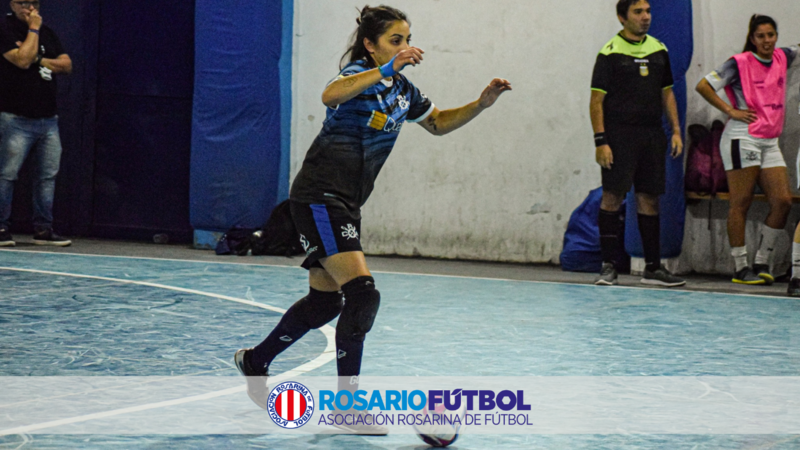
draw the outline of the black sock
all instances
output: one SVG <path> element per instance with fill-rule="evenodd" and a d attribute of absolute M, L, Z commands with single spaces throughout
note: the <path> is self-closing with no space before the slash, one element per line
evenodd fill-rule
<path fill-rule="evenodd" d="M 338 377 L 351 377 L 358 376 L 360 372 L 365 336 L 372 328 L 380 303 L 380 292 L 376 290 L 373 278 L 361 276 L 341 286 L 345 297 L 345 304 L 337 324 L 336 335 L 337 361 Z"/>
<path fill-rule="evenodd" d="M 283 316 L 279 323 L 262 343 L 255 347 L 250 360 L 251 367 L 256 370 L 266 370 L 275 357 L 301 338 L 312 328 L 316 329 L 331 321 L 341 312 L 342 304 L 342 292 L 324 292 L 310 288 L 309 294 L 295 303 Z"/>
<path fill-rule="evenodd" d="M 620 211 L 606 211 L 601 209 L 599 213 L 598 222 L 600 237 L 601 252 L 604 263 L 612 263 L 616 267 L 618 262 L 616 261 L 617 255 L 619 233 L 621 225 L 620 215 Z"/>
<path fill-rule="evenodd" d="M 657 270 L 660 266 L 660 219 L 658 215 L 652 216 L 647 216 L 642 214 L 638 214 L 638 222 L 643 248 L 646 266 L 646 270 L 651 271 Z"/>

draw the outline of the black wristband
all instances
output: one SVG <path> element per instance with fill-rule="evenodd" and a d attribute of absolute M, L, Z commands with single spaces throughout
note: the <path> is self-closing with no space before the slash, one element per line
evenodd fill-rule
<path fill-rule="evenodd" d="M 40 54 L 37 54 L 35 59 L 34 64 L 40 64 L 43 58 L 44 57 Z"/>
<path fill-rule="evenodd" d="M 596 133 L 594 136 L 595 146 L 598 147 L 604 146 L 608 144 L 605 132 L 600 132 L 602 133 Z"/>

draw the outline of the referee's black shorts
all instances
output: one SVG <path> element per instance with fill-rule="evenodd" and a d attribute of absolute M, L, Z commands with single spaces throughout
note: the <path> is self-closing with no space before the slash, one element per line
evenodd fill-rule
<path fill-rule="evenodd" d="M 606 136 L 613 155 L 612 169 L 602 169 L 602 185 L 604 190 L 619 195 L 626 195 L 634 185 L 636 193 L 643 193 L 658 196 L 664 194 L 665 190 L 666 152 L 668 144 L 666 135 L 662 127 L 633 126 L 625 125 L 606 125 Z"/>

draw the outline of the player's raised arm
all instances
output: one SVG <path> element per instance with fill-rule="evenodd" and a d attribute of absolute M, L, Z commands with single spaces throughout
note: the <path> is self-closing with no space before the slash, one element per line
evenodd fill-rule
<path fill-rule="evenodd" d="M 379 82 L 382 79 L 390 78 L 401 71 L 405 66 L 410 65 L 415 66 L 420 63 L 423 59 L 422 55 L 424 51 L 415 47 L 410 47 L 401 51 L 388 62 L 381 66 L 361 73 L 345 76 L 341 76 L 327 86 L 322 95 L 323 104 L 329 107 L 335 107 L 355 97 L 368 88 Z"/>
<path fill-rule="evenodd" d="M 445 110 L 441 110 L 434 108 L 433 112 L 424 120 L 420 122 L 420 125 L 432 134 L 439 136 L 449 133 L 465 125 L 480 114 L 484 110 L 494 105 L 494 104 L 503 92 L 512 90 L 511 83 L 507 80 L 495 77 L 483 91 L 478 99 L 461 107 Z"/>

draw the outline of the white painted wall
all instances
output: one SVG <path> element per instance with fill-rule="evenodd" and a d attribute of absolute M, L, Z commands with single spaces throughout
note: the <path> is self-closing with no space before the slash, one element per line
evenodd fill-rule
<path fill-rule="evenodd" d="M 519 0 L 481 1 L 449 0 L 406 0 L 392 4 L 407 12 L 412 23 L 413 44 L 427 51 L 423 65 L 403 71 L 440 109 L 460 106 L 477 98 L 484 86 L 495 76 L 510 79 L 515 89 L 468 126 L 445 137 L 432 137 L 420 127 L 407 123 L 363 213 L 363 241 L 366 253 L 527 262 L 556 262 L 569 216 L 592 189 L 600 185 L 600 172 L 596 164 L 588 111 L 591 73 L 597 52 L 619 29 L 612 2 Z M 295 0 L 294 81 L 292 135 L 292 177 L 298 171 L 306 151 L 320 129 L 326 111 L 319 98 L 326 83 L 337 74 L 338 62 L 355 28 L 356 9 L 365 3 L 343 0 Z M 800 18 L 800 1 L 697 0 L 697 61 L 688 79 L 696 79 L 742 47 L 748 15 L 756 7 L 787 22 L 781 39 L 793 36 L 795 41 L 800 30 L 790 30 L 789 17 Z M 692 96 L 690 123 L 700 116 L 705 122 L 710 113 Z"/>

